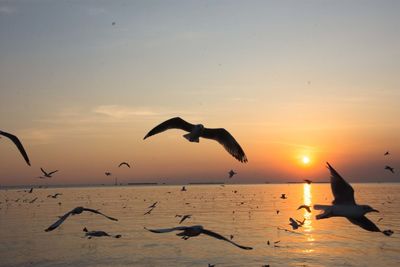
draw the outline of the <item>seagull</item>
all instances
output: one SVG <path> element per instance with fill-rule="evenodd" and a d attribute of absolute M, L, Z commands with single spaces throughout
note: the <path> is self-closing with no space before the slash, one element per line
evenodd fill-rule
<path fill-rule="evenodd" d="M 303 180 L 308 184 L 311 184 L 313 182 L 311 180 L 307 179 Z"/>
<path fill-rule="evenodd" d="M 186 187 L 184 185 L 181 189 L 181 191 L 187 191 Z"/>
<path fill-rule="evenodd" d="M 151 211 L 156 207 L 154 207 L 150 208 L 146 213 L 143 214 L 146 215 L 151 213 Z"/>
<path fill-rule="evenodd" d="M 103 231 L 88 231 L 88 229 L 86 227 L 82 230 L 85 232 L 85 236 L 89 238 L 87 239 L 91 239 L 93 237 L 100 237 L 105 236 L 109 237 L 120 238 L 121 236 L 120 234 L 116 235 L 112 236 L 114 235 L 109 235 L 109 234 Z"/>
<path fill-rule="evenodd" d="M 33 188 L 31 188 L 28 193 L 32 193 L 33 192 Z"/>
<path fill-rule="evenodd" d="M 156 202 L 155 202 L 147 208 L 151 209 L 149 208 L 155 208 L 158 202 L 157 200 Z"/>
<path fill-rule="evenodd" d="M 193 226 L 181 226 L 172 228 L 158 229 L 150 229 L 144 228 L 147 230 L 154 233 L 165 233 L 175 231 L 183 231 L 176 236 L 180 236 L 185 240 L 189 239 L 190 237 L 194 237 L 199 235 L 202 234 L 208 235 L 215 238 L 226 241 L 242 249 L 249 250 L 253 249 L 250 247 L 242 246 L 220 235 L 219 234 L 203 228 L 204 227 L 200 225 L 197 225 Z"/>
<path fill-rule="evenodd" d="M 63 215 L 64 216 L 60 216 L 59 220 L 58 220 L 47 228 L 45 231 L 48 232 L 53 230 L 57 228 L 71 215 L 75 215 L 80 214 L 85 211 L 86 211 L 98 214 L 103 216 L 109 219 L 114 221 L 118 221 L 118 219 L 111 217 L 108 216 L 102 213 L 97 210 L 86 208 L 79 206 L 81 207 L 77 207 Z"/>
<path fill-rule="evenodd" d="M 2 131 L 0 131 L 0 135 L 4 136 L 8 138 L 15 144 L 25 160 L 28 165 L 30 166 L 30 161 L 28 156 L 22 144 L 18 138 L 16 136 L 6 132 Z"/>
<path fill-rule="evenodd" d="M 179 223 L 180 224 L 185 220 L 191 218 L 192 215 L 177 215 L 174 217 L 181 217 L 181 219 Z"/>
<path fill-rule="evenodd" d="M 232 178 L 234 175 L 238 174 L 232 170 L 231 170 L 227 173 L 229 174 L 229 178 Z"/>
<path fill-rule="evenodd" d="M 299 206 L 297 210 L 299 210 L 303 208 L 307 210 L 307 212 L 311 213 L 311 211 L 310 206 L 306 205 L 302 205 L 300 206 Z"/>
<path fill-rule="evenodd" d="M 391 167 L 387 165 L 386 164 L 385 169 L 390 171 L 390 172 L 394 173 L 394 168 Z"/>
<path fill-rule="evenodd" d="M 107 176 L 109 176 L 113 173 L 109 172 L 105 172 L 106 177 Z"/>
<path fill-rule="evenodd" d="M 116 24 L 116 22 L 112 22 L 112 26 L 115 26 Z"/>
<path fill-rule="evenodd" d="M 37 197 L 28 202 L 32 204 L 33 203 L 39 198 Z"/>
<path fill-rule="evenodd" d="M 382 231 L 371 221 L 365 216 L 366 213 L 373 212 L 380 212 L 367 205 L 360 205 L 356 204 L 354 196 L 354 190 L 350 184 L 346 182 L 334 168 L 327 162 L 327 168 L 329 169 L 331 176 L 330 180 L 331 184 L 331 188 L 334 198 L 332 202 L 333 205 L 314 205 L 314 209 L 319 210 L 323 210 L 323 213 L 317 215 L 316 218 L 317 220 L 322 219 L 333 217 L 344 217 L 348 219 L 351 223 L 357 225 L 362 228 L 368 231 L 375 232 L 381 232 L 388 236 L 388 231 Z"/>
<path fill-rule="evenodd" d="M 302 226 L 302 224 L 298 221 L 292 218 L 289 218 L 290 223 L 288 224 L 291 225 L 293 230 L 297 230 L 298 228 Z"/>
<path fill-rule="evenodd" d="M 40 168 L 44 176 L 44 177 L 51 178 L 54 173 L 58 172 L 58 170 L 53 171 L 48 173 L 42 168 Z"/>
<path fill-rule="evenodd" d="M 286 194 L 281 194 L 281 197 L 279 198 L 283 199 L 287 199 L 287 198 Z"/>
<path fill-rule="evenodd" d="M 384 156 L 390 155 L 389 151 L 386 151 L 384 154 Z"/>
<path fill-rule="evenodd" d="M 180 129 L 190 133 L 183 135 L 187 140 L 191 142 L 195 142 L 199 143 L 199 138 L 201 137 L 214 140 L 221 144 L 225 149 L 229 153 L 239 161 L 243 163 L 248 162 L 246 155 L 241 147 L 230 133 L 226 130 L 222 128 L 217 128 L 213 129 L 209 128 L 205 128 L 202 124 L 194 125 L 184 120 L 179 117 L 175 117 L 164 122 L 160 124 L 151 130 L 144 138 L 145 139 L 156 134 L 163 132 L 170 129 Z"/>
<path fill-rule="evenodd" d="M 56 199 L 57 197 L 58 196 L 63 194 L 60 193 L 56 193 L 53 195 L 48 195 L 47 198 L 51 197 L 52 198 Z"/>
<path fill-rule="evenodd" d="M 121 162 L 118 167 L 122 167 L 120 166 L 125 165 L 129 168 L 130 168 L 130 165 L 126 162 Z"/>

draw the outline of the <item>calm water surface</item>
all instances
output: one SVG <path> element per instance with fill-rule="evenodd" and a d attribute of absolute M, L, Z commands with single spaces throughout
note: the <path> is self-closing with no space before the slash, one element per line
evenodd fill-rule
<path fill-rule="evenodd" d="M 218 185 L 189 185 L 186 192 L 181 192 L 179 186 L 63 188 L 36 189 L 30 194 L 16 190 L 0 190 L 0 266 L 206 266 L 210 263 L 220 266 L 260 266 L 267 263 L 273 266 L 400 266 L 400 184 L 354 184 L 358 203 L 367 203 L 381 212 L 367 215 L 383 229 L 391 229 L 396 232 L 390 237 L 365 231 L 351 224 L 345 218 L 334 218 L 316 221 L 314 216 L 320 212 L 313 210 L 310 215 L 304 210 L 296 210 L 300 204 L 329 204 L 332 198 L 329 184 L 283 184 L 279 185 L 227 185 L 223 187 Z M 175 233 L 155 234 L 147 231 L 142 228 L 164 228 L 178 226 L 179 220 L 175 214 L 192 214 L 192 218 L 185 221 L 183 225 L 200 225 L 228 237 L 233 234 L 233 240 L 243 245 L 254 247 L 251 251 L 242 250 L 228 243 L 202 235 L 185 241 L 177 237 Z M 70 217 L 62 226 L 52 232 L 43 232 L 57 217 L 77 206 L 99 209 L 109 216 L 119 218 L 118 222 L 111 221 L 101 216 L 88 213 Z M 87 240 L 82 230 L 85 226 L 90 230 L 102 230 L 112 234 L 121 234 L 123 238 L 117 239 L 104 237 Z M 289 218 L 306 219 L 304 226 L 293 233 L 277 229 L 290 229 Z M 160 202 L 150 215 L 143 216 L 148 206 L 156 201 Z M 46 197 L 57 192 L 64 194 L 55 199 Z M 279 199 L 281 193 L 286 193 L 288 200 Z M 32 205 L 27 201 L 39 197 Z M 279 241 L 279 247 L 274 247 L 273 241 Z M 268 239 L 272 245 L 267 245 Z"/>

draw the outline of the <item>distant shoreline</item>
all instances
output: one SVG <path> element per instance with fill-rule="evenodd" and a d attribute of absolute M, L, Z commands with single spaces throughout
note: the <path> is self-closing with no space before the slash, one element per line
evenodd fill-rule
<path fill-rule="evenodd" d="M 163 187 L 174 186 L 204 186 L 217 185 L 219 186 L 224 185 L 228 186 L 249 185 L 277 185 L 306 184 L 303 182 L 276 182 L 254 183 L 234 183 L 212 182 L 201 182 L 179 183 L 171 183 L 171 184 L 152 182 L 137 182 L 133 183 L 129 183 L 116 185 L 114 184 L 75 184 L 67 185 L 63 184 L 55 185 L 0 185 L 0 190 L 16 189 L 29 188 L 43 189 L 50 188 L 82 188 L 101 187 L 105 188 L 109 187 L 113 188 L 118 187 L 158 187 L 165 186 Z M 399 182 L 354 182 L 350 184 L 400 184 Z M 327 181 L 325 182 L 314 182 L 311 184 L 328 184 L 331 182 Z"/>

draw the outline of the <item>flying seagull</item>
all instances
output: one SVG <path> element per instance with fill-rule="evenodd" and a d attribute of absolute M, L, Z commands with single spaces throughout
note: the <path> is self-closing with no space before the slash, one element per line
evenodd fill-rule
<path fill-rule="evenodd" d="M 164 122 L 160 124 L 151 130 L 144 138 L 145 139 L 156 134 L 163 132 L 170 129 L 180 129 L 190 133 L 183 135 L 188 141 L 193 142 L 199 142 L 199 138 L 201 137 L 214 140 L 221 144 L 225 149 L 229 153 L 239 161 L 243 163 L 248 161 L 246 156 L 243 150 L 239 144 L 230 133 L 226 130 L 222 128 L 217 128 L 213 129 L 209 128 L 205 128 L 202 124 L 195 125 L 187 122 L 179 117 L 175 117 Z"/>
<path fill-rule="evenodd" d="M 25 160 L 28 165 L 30 166 L 30 161 L 26 152 L 22 144 L 18 138 L 16 136 L 6 132 L 2 131 L 0 131 L 0 135 L 4 136 L 8 138 L 15 144 Z"/>
<path fill-rule="evenodd" d="M 367 205 L 360 205 L 356 204 L 354 196 L 354 190 L 350 184 L 346 182 L 334 168 L 327 162 L 327 168 L 329 169 L 331 176 L 330 180 L 331 184 L 331 188 L 334 198 L 332 202 L 333 205 L 314 205 L 314 209 L 319 210 L 323 210 L 323 213 L 317 215 L 316 218 L 317 220 L 322 219 L 333 217 L 343 217 L 347 218 L 350 222 L 368 231 L 375 232 L 381 232 L 385 234 L 385 235 L 389 235 L 387 231 L 382 231 L 371 221 L 365 216 L 366 213 L 373 212 L 380 212 Z"/>
<path fill-rule="evenodd" d="M 144 215 L 150 214 L 151 212 L 155 207 L 155 206 L 151 208 L 146 212 L 145 211 Z"/>
<path fill-rule="evenodd" d="M 311 209 L 310 206 L 306 205 L 302 205 L 298 207 L 297 210 L 299 210 L 303 208 L 307 210 L 308 213 L 311 213 Z"/>
<path fill-rule="evenodd" d="M 109 176 L 113 173 L 109 172 L 105 172 L 106 177 L 107 176 Z"/>
<path fill-rule="evenodd" d="M 385 168 L 385 169 L 390 171 L 390 172 L 394 173 L 394 168 L 390 166 L 386 165 Z"/>
<path fill-rule="evenodd" d="M 232 178 L 234 175 L 238 174 L 232 170 L 231 170 L 227 173 L 229 174 L 229 178 Z"/>
<path fill-rule="evenodd" d="M 122 167 L 120 166 L 125 165 L 129 168 L 130 168 L 130 165 L 126 162 L 121 162 L 118 167 Z"/>
<path fill-rule="evenodd" d="M 57 228 L 71 215 L 75 215 L 80 214 L 85 211 L 86 211 L 98 214 L 103 216 L 109 219 L 114 221 L 118 221 L 118 219 L 111 217 L 108 216 L 102 213 L 97 210 L 92 209 L 88 208 L 81 207 L 77 207 L 72 210 L 68 212 L 62 216 L 60 216 L 59 220 L 58 220 L 47 228 L 45 231 L 48 232 L 53 230 Z"/>
<path fill-rule="evenodd" d="M 151 209 L 149 208 L 155 208 L 158 202 L 157 200 L 156 202 L 155 202 L 147 208 Z"/>
<path fill-rule="evenodd" d="M 384 156 L 390 155 L 389 151 L 386 151 L 384 154 Z"/>
<path fill-rule="evenodd" d="M 44 177 L 51 178 L 54 173 L 58 172 L 58 170 L 53 171 L 51 172 L 47 172 L 42 168 L 40 168 L 44 176 Z"/>
<path fill-rule="evenodd" d="M 187 219 L 191 218 L 191 215 L 175 215 L 175 217 L 181 217 L 181 219 L 179 223 L 180 224 Z"/>
<path fill-rule="evenodd" d="M 282 193 L 280 198 L 283 199 L 287 199 L 287 198 L 286 194 Z"/>
<path fill-rule="evenodd" d="M 116 235 L 111 235 L 103 231 L 89 231 L 86 227 L 82 230 L 85 232 L 85 237 L 89 237 L 87 238 L 90 239 L 93 237 L 101 237 L 105 236 L 109 237 L 120 238 L 121 236 L 120 234 Z"/>
<path fill-rule="evenodd" d="M 199 235 L 202 234 L 208 235 L 215 238 L 225 241 L 226 241 L 242 249 L 249 250 L 253 249 L 250 247 L 242 246 L 218 234 L 209 230 L 202 228 L 204 227 L 200 225 L 197 225 L 193 226 L 183 226 L 171 228 L 161 229 L 150 229 L 144 228 L 147 230 L 154 233 L 165 233 L 175 231 L 183 231 L 176 236 L 180 236 L 185 240 L 189 239 L 190 237 L 194 237 Z"/>
<path fill-rule="evenodd" d="M 304 221 L 303 223 L 299 221 L 292 218 L 289 218 L 290 223 L 288 224 L 292 226 L 293 230 L 296 230 L 303 225 Z"/>
<path fill-rule="evenodd" d="M 56 193 L 53 195 L 48 195 L 47 198 L 51 197 L 52 198 L 56 199 L 59 195 L 62 195 L 62 193 Z"/>

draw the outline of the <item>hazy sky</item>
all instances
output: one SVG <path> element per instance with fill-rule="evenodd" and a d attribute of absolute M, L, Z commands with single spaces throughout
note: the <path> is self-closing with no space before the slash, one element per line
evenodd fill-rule
<path fill-rule="evenodd" d="M 31 159 L 32 167 L 27 166 L 11 142 L 3 138 L 0 142 L 0 185 L 44 183 L 35 178 L 40 175 L 40 168 L 61 170 L 49 183 L 108 183 L 114 180 L 104 175 L 104 171 L 110 171 L 123 182 L 155 181 L 160 182 L 225 181 L 229 170 L 237 170 L 234 182 L 300 181 L 305 178 L 327 180 L 329 176 L 324 164 L 327 160 L 351 181 L 400 181 L 399 174 L 393 175 L 383 169 L 387 163 L 400 170 L 400 77 L 400 1 L 329 1 L 325 0 L 261 1 L 0 1 L 0 129 L 17 134 L 22 140 Z M 157 124 L 173 116 L 179 116 L 193 123 L 202 123 L 209 127 L 223 127 L 230 131 L 242 146 L 249 159 L 249 164 L 241 164 L 224 151 L 223 147 L 211 140 L 201 140 L 200 144 L 186 142 L 182 131 L 174 130 L 143 141 L 144 135 Z M 120 161 L 130 161 L 133 169 L 117 169 Z M 300 162 L 303 155 L 311 158 L 307 167 Z M 391 150 L 391 157 L 382 157 L 386 150 Z"/>

